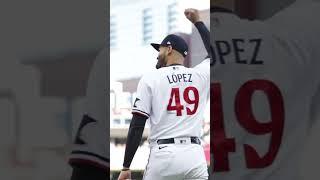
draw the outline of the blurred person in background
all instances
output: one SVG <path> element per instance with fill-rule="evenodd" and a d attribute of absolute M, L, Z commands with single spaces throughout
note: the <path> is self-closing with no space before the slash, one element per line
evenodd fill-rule
<path fill-rule="evenodd" d="M 86 110 L 77 131 L 72 151 L 70 156 L 69 163 L 73 168 L 71 180 L 86 180 L 90 179 L 99 180 L 105 180 L 109 178 L 109 137 L 109 124 L 107 120 L 107 57 L 106 48 L 98 56 L 95 61 L 90 74 L 87 86 L 86 97 Z"/>

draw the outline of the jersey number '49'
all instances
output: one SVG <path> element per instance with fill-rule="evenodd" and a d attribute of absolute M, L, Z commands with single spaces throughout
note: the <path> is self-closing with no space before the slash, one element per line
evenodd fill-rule
<path fill-rule="evenodd" d="M 279 89 L 273 82 L 266 80 L 251 80 L 242 85 L 235 96 L 234 107 L 235 116 L 240 125 L 248 132 L 255 135 L 264 135 L 269 133 L 271 134 L 268 151 L 263 155 L 259 155 L 255 148 L 251 145 L 247 144 L 243 144 L 246 167 L 250 169 L 264 168 L 272 164 L 275 159 L 280 147 L 283 133 L 285 114 L 283 98 Z M 213 83 L 211 86 L 212 97 L 210 118 L 211 120 L 211 132 L 213 133 L 213 137 L 211 140 L 211 148 L 213 152 L 214 161 L 213 166 L 213 171 L 218 172 L 230 171 L 228 154 L 236 151 L 235 138 L 228 138 L 225 131 L 224 124 L 221 84 L 219 83 Z M 257 91 L 262 91 L 266 96 L 269 102 L 271 117 L 270 123 L 263 123 L 259 122 L 254 115 L 251 103 L 253 94 Z"/>
<path fill-rule="evenodd" d="M 194 107 L 192 109 L 188 106 L 186 106 L 186 109 L 187 115 L 191 115 L 195 114 L 198 108 L 199 102 L 199 93 L 197 89 L 197 88 L 190 86 L 186 88 L 185 88 L 183 92 L 183 98 L 186 103 L 190 105 L 194 105 Z M 180 97 L 180 89 L 178 88 L 172 88 L 171 91 L 169 102 L 167 107 L 167 111 L 176 111 L 176 115 L 178 116 L 182 116 L 182 111 L 184 110 L 184 106 L 181 104 Z M 190 93 L 192 93 L 194 98 L 192 99 L 191 100 Z"/>

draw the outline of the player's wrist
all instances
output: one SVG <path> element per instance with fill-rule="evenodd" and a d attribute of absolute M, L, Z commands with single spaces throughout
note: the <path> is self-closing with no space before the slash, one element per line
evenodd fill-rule
<path fill-rule="evenodd" d="M 199 23 L 203 23 L 203 21 L 199 19 L 200 20 L 195 21 L 193 24 L 195 25 Z"/>
<path fill-rule="evenodd" d="M 129 171 L 131 169 L 128 167 L 124 167 L 120 170 L 123 171 Z"/>

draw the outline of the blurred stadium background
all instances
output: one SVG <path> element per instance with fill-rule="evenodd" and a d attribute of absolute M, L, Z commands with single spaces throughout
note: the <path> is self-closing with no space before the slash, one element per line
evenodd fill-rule
<path fill-rule="evenodd" d="M 189 46 L 190 52 L 185 62 L 185 66 L 193 67 L 202 61 L 206 56 L 205 50 L 198 32 L 188 20 L 184 16 L 184 9 L 189 8 L 196 8 L 201 10 L 201 16 L 209 29 L 210 17 L 209 9 L 210 5 L 210 0 L 203 0 L 199 1 L 193 0 L 165 0 L 161 1 L 155 0 L 139 0 L 135 1 L 125 0 L 111 0 L 110 25 L 110 74 L 111 78 L 110 91 L 110 137 L 111 179 L 116 179 L 122 166 L 125 148 L 125 144 L 127 132 L 131 119 L 131 108 L 135 97 L 137 85 L 142 75 L 147 72 L 154 70 L 157 60 L 157 52 L 150 45 L 151 42 L 161 42 L 164 37 L 168 34 L 173 33 L 180 35 L 188 42 Z M 134 173 L 133 179 L 141 179 L 149 156 L 149 149 L 147 140 L 148 130 L 148 124 L 143 134 L 143 140 L 134 158 L 131 168 Z M 210 113 L 208 107 L 204 117 L 204 129 L 202 138 L 209 166 L 209 148 L 210 136 L 209 131 Z"/>

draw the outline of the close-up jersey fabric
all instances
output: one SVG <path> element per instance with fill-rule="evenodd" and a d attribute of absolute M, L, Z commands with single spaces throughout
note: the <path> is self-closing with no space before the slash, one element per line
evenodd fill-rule
<path fill-rule="evenodd" d="M 213 93 L 211 106 L 214 106 L 213 119 L 213 126 L 211 127 L 213 147 L 213 179 L 226 180 L 268 179 L 273 180 L 289 179 L 293 180 L 300 179 L 299 170 L 301 156 L 309 131 L 315 120 L 310 116 L 314 105 L 313 98 L 317 93 L 320 80 L 319 71 L 319 53 L 320 41 L 319 36 L 320 24 L 312 19 L 319 16 L 320 8 L 319 3 L 307 2 L 298 2 L 283 10 L 266 21 L 250 21 L 240 18 L 233 13 L 217 12 L 211 13 L 211 27 L 214 34 L 214 48 L 216 63 L 213 68 L 214 76 L 211 80 L 211 86 Z"/>

